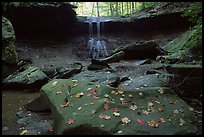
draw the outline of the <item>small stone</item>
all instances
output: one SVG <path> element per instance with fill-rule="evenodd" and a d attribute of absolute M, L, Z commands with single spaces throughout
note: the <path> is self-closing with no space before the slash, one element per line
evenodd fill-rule
<path fill-rule="evenodd" d="M 2 131 L 8 131 L 9 129 L 9 127 L 4 127 L 3 126 Z"/>

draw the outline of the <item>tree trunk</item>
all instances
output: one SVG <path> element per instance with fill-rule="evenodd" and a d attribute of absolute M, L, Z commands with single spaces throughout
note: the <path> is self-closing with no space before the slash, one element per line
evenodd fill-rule
<path fill-rule="evenodd" d="M 128 15 L 129 11 L 128 2 L 126 2 L 127 13 Z"/>
<path fill-rule="evenodd" d="M 142 2 L 142 9 L 145 9 L 145 2 Z"/>
<path fill-rule="evenodd" d="M 122 3 L 122 16 L 124 14 L 123 3 L 122 1 L 121 5 Z"/>
<path fill-rule="evenodd" d="M 118 17 L 118 2 L 116 2 L 116 14 Z"/>
<path fill-rule="evenodd" d="M 134 2 L 132 2 L 132 14 L 134 11 Z"/>
<path fill-rule="evenodd" d="M 113 9 L 112 2 L 111 1 L 109 7 L 110 5 L 110 11 L 112 17 L 113 15 Z"/>

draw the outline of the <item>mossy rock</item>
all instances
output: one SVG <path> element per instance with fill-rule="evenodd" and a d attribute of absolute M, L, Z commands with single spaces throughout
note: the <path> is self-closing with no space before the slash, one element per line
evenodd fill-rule
<path fill-rule="evenodd" d="M 32 67 L 30 66 L 25 70 L 21 72 L 16 72 L 9 76 L 7 78 L 3 80 L 2 85 L 4 89 L 40 89 L 41 87 L 42 86 L 48 82 L 48 78 L 40 69 L 36 67 Z"/>
<path fill-rule="evenodd" d="M 13 27 L 10 21 L 4 17 L 2 15 L 2 61 L 4 61 L 8 63 L 17 63 L 18 61 L 18 56 L 16 50 L 15 43 L 14 45 L 15 41 L 15 35 Z"/>
<path fill-rule="evenodd" d="M 195 116 L 191 108 L 182 100 L 177 96 L 173 90 L 163 87 L 150 87 L 137 90 L 123 90 L 120 88 L 113 88 L 109 86 L 95 82 L 78 81 L 73 79 L 55 79 L 42 87 L 40 92 L 51 109 L 51 110 L 54 115 L 54 134 L 60 134 L 64 133 L 73 134 L 109 134 L 118 135 L 122 134 L 127 135 L 157 135 L 194 134 L 197 130 Z M 118 110 L 119 116 L 113 113 Z M 133 109 L 135 104 L 137 108 Z M 126 120 L 122 119 L 126 117 Z"/>
<path fill-rule="evenodd" d="M 164 50 L 168 52 L 168 55 L 164 56 L 160 58 L 161 62 L 170 63 L 175 63 L 188 62 L 192 62 L 196 60 L 200 62 L 201 62 L 202 54 L 202 25 L 196 25 L 195 27 L 185 32 L 175 39 L 170 42 L 166 45 L 164 46 Z"/>

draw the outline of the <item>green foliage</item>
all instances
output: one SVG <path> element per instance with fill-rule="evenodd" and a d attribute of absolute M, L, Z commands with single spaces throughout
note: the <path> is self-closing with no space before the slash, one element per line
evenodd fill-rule
<path fill-rule="evenodd" d="M 184 11 L 182 15 L 183 17 L 187 17 L 188 19 L 194 23 L 201 24 L 202 24 L 202 2 L 197 2 L 193 3 L 190 7 L 189 5 L 189 8 Z"/>

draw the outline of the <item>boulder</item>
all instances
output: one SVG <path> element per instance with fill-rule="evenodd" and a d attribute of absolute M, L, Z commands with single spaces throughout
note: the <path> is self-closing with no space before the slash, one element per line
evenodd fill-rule
<path fill-rule="evenodd" d="M 24 105 L 24 108 L 29 111 L 40 112 L 46 112 L 50 111 L 49 107 L 44 100 L 45 99 L 41 96 L 38 97 L 28 102 Z"/>
<path fill-rule="evenodd" d="M 82 68 L 83 68 L 82 64 L 78 62 L 74 62 L 74 63 L 69 65 L 66 67 L 60 67 L 56 69 L 56 73 L 55 73 L 51 76 L 49 77 L 53 78 L 57 78 L 66 79 L 71 77 L 81 72 Z"/>
<path fill-rule="evenodd" d="M 3 16 L 2 17 L 2 70 L 3 78 L 7 77 L 10 74 L 17 70 L 17 65 L 16 65 L 18 61 L 18 55 L 16 51 L 15 42 L 15 33 L 13 27 L 11 23 L 8 19 Z"/>
<path fill-rule="evenodd" d="M 145 59 L 149 58 L 152 59 L 156 59 L 157 56 L 161 54 L 162 54 L 162 52 L 159 47 L 157 43 L 153 41 L 148 41 L 146 42 L 137 44 L 133 44 L 123 47 L 120 48 L 113 52 L 114 55 L 116 53 L 122 51 L 126 54 L 124 54 L 124 58 L 122 59 Z"/>
<path fill-rule="evenodd" d="M 173 80 L 172 81 L 171 86 L 176 89 L 183 92 L 182 94 L 188 95 L 189 96 L 193 96 L 197 98 L 199 98 L 202 94 L 202 66 L 200 65 L 196 65 L 178 64 L 173 64 L 165 67 L 168 73 L 175 75 Z"/>
<path fill-rule="evenodd" d="M 183 134 L 181 135 L 194 134 L 197 132 L 195 115 L 190 107 L 176 95 L 174 91 L 168 88 L 162 87 L 150 87 L 137 90 L 124 90 L 120 88 L 113 88 L 107 85 L 101 84 L 94 82 L 78 81 L 70 79 L 55 79 L 43 86 L 40 91 L 45 100 L 49 106 L 54 116 L 54 134 L 88 134 L 86 135 L 95 134 L 130 135 L 170 135 Z"/>
<path fill-rule="evenodd" d="M 40 69 L 36 67 L 32 67 L 30 66 L 25 70 L 21 72 L 18 72 L 14 73 L 3 80 L 2 85 L 4 89 L 36 89 L 40 89 L 43 85 L 47 83 L 49 79 Z"/>
<path fill-rule="evenodd" d="M 124 52 L 122 51 L 120 51 L 107 57 L 102 59 L 93 59 L 92 58 L 91 63 L 93 63 L 88 66 L 88 70 L 101 70 L 106 68 L 110 68 L 111 70 L 111 67 L 107 64 L 110 63 L 119 62 L 122 58 L 123 60 L 124 54 Z"/>

